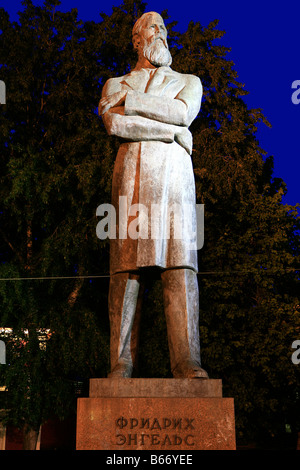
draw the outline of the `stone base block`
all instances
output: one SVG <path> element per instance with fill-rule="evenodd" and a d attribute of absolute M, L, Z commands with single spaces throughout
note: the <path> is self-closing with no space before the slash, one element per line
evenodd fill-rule
<path fill-rule="evenodd" d="M 235 435 L 233 401 L 229 398 L 165 398 L 161 399 L 155 398 L 80 398 L 78 404 L 77 439 L 77 450 L 235 450 Z"/>
<path fill-rule="evenodd" d="M 91 393 L 98 396 L 78 399 L 77 420 L 77 450 L 84 450 L 197 450 L 235 450 L 235 430 L 234 407 L 233 399 L 216 396 L 204 396 L 213 390 L 213 395 L 219 395 L 220 388 L 220 381 L 215 381 L 196 379 L 130 379 L 104 379 L 101 397 L 101 383 L 91 385 Z M 131 396 L 135 392 L 137 396 Z"/>
<path fill-rule="evenodd" d="M 89 397 L 97 398 L 106 397 L 114 397 L 118 398 L 123 397 L 156 397 L 160 398 L 165 397 L 196 397 L 209 398 L 215 397 L 222 398 L 222 380 L 218 379 L 211 379 L 207 380 L 197 379 L 180 379 L 176 378 L 170 379 L 159 379 L 155 378 L 151 379 L 139 378 L 133 379 L 115 378 L 113 379 L 90 379 L 89 390 Z"/>

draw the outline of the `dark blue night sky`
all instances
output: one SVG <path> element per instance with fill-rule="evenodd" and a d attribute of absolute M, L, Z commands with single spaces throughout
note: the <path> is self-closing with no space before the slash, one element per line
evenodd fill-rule
<path fill-rule="evenodd" d="M 178 21 L 178 31 L 184 31 L 190 21 L 199 22 L 204 26 L 215 19 L 219 19 L 218 29 L 226 31 L 219 44 L 232 48 L 228 57 L 233 61 L 241 83 L 245 83 L 245 88 L 250 94 L 244 98 L 250 108 L 262 108 L 264 114 L 272 125 L 271 130 L 261 123 L 257 136 L 261 147 L 274 157 L 274 176 L 282 178 L 287 183 L 288 193 L 282 202 L 294 205 L 300 201 L 299 181 L 300 175 L 300 153 L 299 149 L 300 127 L 300 104 L 293 104 L 292 95 L 295 91 L 292 87 L 293 82 L 300 79 L 299 36 L 299 3 L 294 1 L 278 2 L 252 0 L 251 2 L 242 2 L 235 0 L 222 1 L 218 0 L 211 1 L 187 0 L 182 2 L 166 0 L 148 0 L 147 11 L 160 11 L 167 9 L 172 21 Z M 59 9 L 64 12 L 77 7 L 79 19 L 100 21 L 99 12 L 112 13 L 112 6 L 119 6 L 123 0 L 94 1 L 90 0 L 62 0 Z M 0 5 L 10 14 L 11 20 L 18 20 L 17 12 L 23 8 L 20 0 L 0 0 Z M 33 0 L 34 5 L 43 5 L 43 0 Z"/>

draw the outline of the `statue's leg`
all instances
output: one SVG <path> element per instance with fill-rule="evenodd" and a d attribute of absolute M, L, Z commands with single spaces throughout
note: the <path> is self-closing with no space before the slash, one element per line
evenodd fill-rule
<path fill-rule="evenodd" d="M 112 275 L 110 280 L 109 295 L 110 344 L 110 353 L 111 371 L 108 377 L 131 377 L 137 361 L 138 335 L 139 328 L 142 298 L 142 288 L 139 275 L 130 273 L 118 273 Z"/>
<path fill-rule="evenodd" d="M 200 349 L 199 326 L 199 300 L 197 274 L 191 269 L 180 268 L 178 269 L 168 269 L 162 273 L 164 305 L 167 326 L 170 355 L 171 369 L 174 377 L 199 378 L 208 378 L 207 373 L 200 366 Z"/>

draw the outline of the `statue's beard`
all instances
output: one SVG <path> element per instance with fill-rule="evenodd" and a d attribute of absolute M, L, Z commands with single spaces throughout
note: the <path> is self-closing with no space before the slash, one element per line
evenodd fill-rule
<path fill-rule="evenodd" d="M 172 57 L 168 48 L 161 39 L 157 39 L 149 45 L 144 46 L 142 51 L 143 55 L 152 65 L 157 66 L 167 66 L 171 65 L 172 61 Z"/>

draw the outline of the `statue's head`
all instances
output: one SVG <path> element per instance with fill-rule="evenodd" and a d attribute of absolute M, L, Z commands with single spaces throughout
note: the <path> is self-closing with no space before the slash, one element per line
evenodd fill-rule
<path fill-rule="evenodd" d="M 137 52 L 139 57 L 142 56 L 146 58 L 149 62 L 155 66 L 169 66 L 172 62 L 172 58 L 168 47 L 167 38 L 167 30 L 161 16 L 155 12 L 149 12 L 143 14 L 136 22 L 133 28 L 132 35 L 132 40 L 134 48 Z"/>

